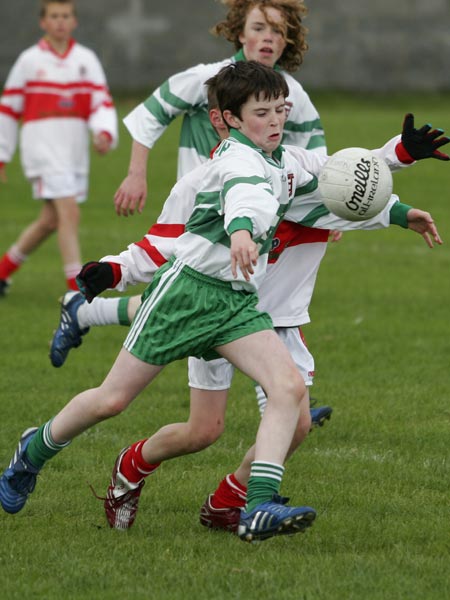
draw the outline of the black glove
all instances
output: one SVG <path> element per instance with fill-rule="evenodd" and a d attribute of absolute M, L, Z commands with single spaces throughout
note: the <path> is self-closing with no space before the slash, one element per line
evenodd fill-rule
<path fill-rule="evenodd" d="M 448 156 L 437 149 L 449 142 L 450 138 L 442 135 L 445 132 L 441 129 L 432 129 L 431 125 L 427 124 L 418 129 L 414 129 L 414 115 L 408 112 L 404 119 L 401 141 L 405 149 L 414 160 L 419 160 L 427 158 L 434 158 L 446 161 L 450 160 L 450 156 Z"/>
<path fill-rule="evenodd" d="M 107 289 L 114 286 L 114 273 L 111 264 L 107 262 L 92 262 L 85 263 L 76 278 L 77 285 L 89 304 L 98 294 Z"/>

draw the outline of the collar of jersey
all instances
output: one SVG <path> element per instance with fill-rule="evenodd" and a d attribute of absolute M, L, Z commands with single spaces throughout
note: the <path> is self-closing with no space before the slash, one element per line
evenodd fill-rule
<path fill-rule="evenodd" d="M 233 60 L 234 58 L 235 62 L 242 61 L 247 61 L 247 60 L 243 51 L 243 48 L 241 48 L 233 57 Z M 273 68 L 277 71 L 282 71 L 281 67 L 277 64 L 275 64 Z"/>
<path fill-rule="evenodd" d="M 62 60 L 68 56 L 76 42 L 75 38 L 70 38 L 66 51 L 62 54 L 56 51 L 50 43 L 44 36 L 39 40 L 38 45 L 41 49 L 49 51 Z"/>
<path fill-rule="evenodd" d="M 231 138 L 241 143 L 250 147 L 256 151 L 269 163 L 274 166 L 279 167 L 283 167 L 284 165 L 283 155 L 284 149 L 282 145 L 279 145 L 274 151 L 271 156 L 267 155 L 264 151 L 253 143 L 248 137 L 243 134 L 238 130 L 231 128 L 230 131 L 230 135 L 229 140 Z"/>

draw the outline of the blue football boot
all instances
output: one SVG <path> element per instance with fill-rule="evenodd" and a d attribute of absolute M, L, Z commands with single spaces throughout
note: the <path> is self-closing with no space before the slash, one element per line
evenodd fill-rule
<path fill-rule="evenodd" d="M 13 457 L 8 467 L 3 473 L 0 478 L 0 502 L 4 510 L 9 513 L 14 514 L 20 511 L 24 506 L 30 493 L 34 490 L 39 469 L 35 467 L 29 462 L 25 456 L 25 452 L 28 445 L 38 428 L 34 427 L 26 430 L 22 435 Z"/>
<path fill-rule="evenodd" d="M 316 511 L 312 508 L 307 506 L 299 507 L 285 506 L 289 499 L 275 494 L 271 500 L 263 503 L 254 508 L 250 514 L 242 511 L 237 533 L 241 540 L 248 542 L 262 541 L 271 537 L 282 535 L 290 535 L 302 532 L 307 528 L 311 526 L 316 516 Z"/>
<path fill-rule="evenodd" d="M 311 430 L 315 427 L 322 427 L 325 423 L 326 420 L 330 420 L 333 409 L 329 406 L 319 406 L 317 407 L 311 407 L 310 411 L 312 423 L 311 424 Z"/>
<path fill-rule="evenodd" d="M 60 321 L 57 329 L 54 334 L 49 355 L 51 362 L 54 367 L 61 367 L 64 363 L 69 353 L 70 349 L 80 346 L 82 342 L 82 336 L 88 332 L 90 328 L 81 329 L 78 322 L 77 314 L 78 308 L 87 301 L 80 292 L 69 291 L 61 298 L 61 308 Z"/>

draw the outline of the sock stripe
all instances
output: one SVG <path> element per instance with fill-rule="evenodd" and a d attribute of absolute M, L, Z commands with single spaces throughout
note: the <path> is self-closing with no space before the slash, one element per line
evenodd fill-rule
<path fill-rule="evenodd" d="M 253 465 L 251 469 L 252 474 L 253 473 L 260 472 L 269 472 L 274 473 L 283 474 L 284 470 L 285 469 L 280 469 L 272 467 L 268 467 L 260 466 Z"/>
<path fill-rule="evenodd" d="M 264 461 L 252 462 L 250 476 L 248 484 L 247 499 L 247 504 L 246 511 L 250 512 L 255 509 L 258 505 L 272 499 L 274 494 L 278 495 L 284 471 L 284 467 L 278 464 Z"/>
<path fill-rule="evenodd" d="M 234 482 L 232 477 L 229 473 L 226 477 L 226 481 L 229 486 L 232 490 L 238 497 L 244 501 L 246 500 L 246 496 L 247 492 L 246 487 L 242 486 L 236 479 L 237 484 L 235 483 Z"/>
<path fill-rule="evenodd" d="M 282 477 L 281 475 L 272 474 L 265 472 L 259 472 L 255 473 L 251 472 L 251 477 L 263 477 L 268 479 L 272 479 L 281 483 Z"/>
<path fill-rule="evenodd" d="M 13 245 L 8 251 L 6 255 L 7 255 L 9 259 L 14 265 L 18 266 L 25 262 L 27 260 L 28 256 L 20 251 L 17 245 Z"/>
<path fill-rule="evenodd" d="M 124 326 L 128 326 L 131 324 L 130 320 L 128 316 L 128 304 L 130 300 L 130 297 L 123 297 L 119 299 L 118 306 L 118 316 L 119 324 Z"/>
<path fill-rule="evenodd" d="M 277 465 L 273 463 L 255 462 L 252 463 L 250 475 L 252 477 L 266 477 L 277 480 L 281 481 L 284 473 L 284 467 L 281 465 Z"/>
<path fill-rule="evenodd" d="M 42 434 L 44 443 L 49 449 L 54 450 L 58 450 L 67 446 L 70 444 L 70 441 L 59 444 L 54 441 L 51 435 L 50 430 L 53 419 L 45 424 Z"/>

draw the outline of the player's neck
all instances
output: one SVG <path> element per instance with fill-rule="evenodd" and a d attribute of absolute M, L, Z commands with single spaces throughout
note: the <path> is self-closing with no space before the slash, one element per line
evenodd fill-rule
<path fill-rule="evenodd" d="M 46 41 L 49 45 L 57 54 L 64 55 L 67 51 L 69 49 L 70 43 L 70 39 L 61 40 L 52 38 L 48 36 L 44 36 Z"/>

